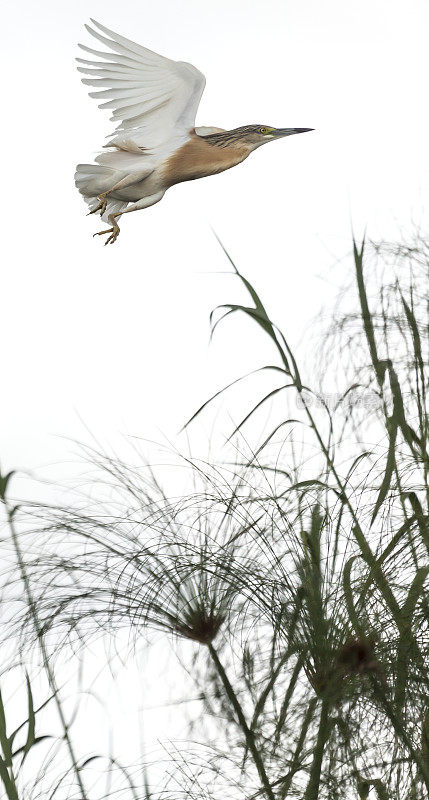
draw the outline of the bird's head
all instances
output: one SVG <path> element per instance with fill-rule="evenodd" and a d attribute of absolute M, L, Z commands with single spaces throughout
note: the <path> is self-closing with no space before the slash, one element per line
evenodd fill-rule
<path fill-rule="evenodd" d="M 270 141 L 295 134 L 307 132 L 314 129 L 308 128 L 278 128 L 256 124 L 239 127 L 231 130 L 212 129 L 214 132 L 208 134 L 204 133 L 204 139 L 211 144 L 223 148 L 238 146 L 243 145 L 245 149 L 249 152 Z M 206 129 L 197 129 L 197 132 L 205 130 Z"/>
<path fill-rule="evenodd" d="M 242 141 L 252 145 L 252 149 L 258 147 L 265 143 L 273 140 L 300 133 L 312 131 L 314 129 L 308 128 L 278 128 L 256 124 L 254 125 L 250 125 L 237 129 L 237 133 L 242 130 Z"/>

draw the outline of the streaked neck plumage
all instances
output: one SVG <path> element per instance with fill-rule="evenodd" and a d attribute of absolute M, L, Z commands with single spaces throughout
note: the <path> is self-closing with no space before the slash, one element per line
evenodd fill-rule
<path fill-rule="evenodd" d="M 243 126 L 230 130 L 218 131 L 202 136 L 202 138 L 211 145 L 223 148 L 227 148 L 237 146 L 241 146 L 251 151 L 255 147 L 250 142 L 246 142 L 244 138 L 246 135 L 253 132 L 254 128 L 253 126 Z"/>
<path fill-rule="evenodd" d="M 237 131 L 227 131 L 202 136 L 196 132 L 192 132 L 188 141 L 171 155 L 163 166 L 162 170 L 166 188 L 177 183 L 216 174 L 237 165 L 245 159 L 254 148 L 252 144 L 241 141 Z"/>

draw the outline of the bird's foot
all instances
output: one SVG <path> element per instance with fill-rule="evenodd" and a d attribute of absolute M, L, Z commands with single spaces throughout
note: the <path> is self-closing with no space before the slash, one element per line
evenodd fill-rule
<path fill-rule="evenodd" d="M 115 222 L 112 228 L 95 233 L 93 236 L 94 237 L 97 235 L 110 234 L 106 240 L 104 244 L 113 244 L 116 240 L 120 232 L 119 226 Z"/>
<path fill-rule="evenodd" d="M 99 203 L 95 208 L 90 211 L 88 215 L 91 215 L 100 212 L 101 217 L 104 213 L 106 209 L 107 205 L 106 193 L 102 194 L 98 196 Z"/>

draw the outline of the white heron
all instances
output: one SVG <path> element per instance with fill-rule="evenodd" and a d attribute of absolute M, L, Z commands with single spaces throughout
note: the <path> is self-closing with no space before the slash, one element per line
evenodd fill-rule
<path fill-rule="evenodd" d="M 168 188 L 177 183 L 219 173 L 240 163 L 260 145 L 278 138 L 314 130 L 310 128 L 278 128 L 261 125 L 246 125 L 230 130 L 214 127 L 195 127 L 195 117 L 205 85 L 205 78 L 199 70 L 189 63 L 174 61 L 153 52 L 117 34 L 92 19 L 93 27 L 85 26 L 91 35 L 101 42 L 108 52 L 95 50 L 84 45 L 78 45 L 97 60 L 78 59 L 78 70 L 85 75 L 81 82 L 96 88 L 90 96 L 102 101 L 99 107 L 114 110 L 111 119 L 119 124 L 94 164 L 78 164 L 74 182 L 91 209 L 90 214 L 98 212 L 112 227 L 93 235 L 109 234 L 105 244 L 116 242 L 120 230 L 117 221 L 123 214 L 146 208 L 160 201 Z"/>

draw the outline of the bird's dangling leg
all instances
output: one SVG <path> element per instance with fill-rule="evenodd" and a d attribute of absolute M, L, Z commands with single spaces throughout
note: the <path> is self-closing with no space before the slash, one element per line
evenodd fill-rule
<path fill-rule="evenodd" d="M 107 202 L 106 195 L 107 197 L 108 192 L 105 192 L 101 194 L 96 198 L 99 200 L 99 204 L 93 209 L 90 211 L 88 215 L 91 215 L 100 212 L 100 216 L 102 216 L 106 210 Z"/>
<path fill-rule="evenodd" d="M 116 218 L 129 213 L 146 208 L 159 202 L 162 198 L 165 192 L 162 190 L 148 197 L 142 199 L 131 204 L 124 211 L 111 214 L 108 217 L 109 222 L 112 224 L 112 228 L 94 234 L 94 236 L 109 233 L 110 235 L 104 244 L 113 244 L 116 240 L 119 234 L 120 230 L 116 220 Z"/>
<path fill-rule="evenodd" d="M 120 230 L 115 218 L 121 216 L 121 213 L 117 213 L 115 214 L 110 214 L 108 217 L 109 222 L 112 224 L 112 227 L 106 230 L 101 231 L 94 234 L 93 237 L 98 236 L 96 235 L 111 234 L 106 240 L 104 244 L 113 244 L 119 236 Z"/>
<path fill-rule="evenodd" d="M 116 183 L 108 190 L 97 196 L 99 203 L 94 209 L 89 212 L 89 215 L 99 212 L 101 217 L 102 217 L 106 210 L 107 204 L 107 195 L 113 192 L 127 187 L 140 182 L 148 177 L 153 172 L 153 168 L 143 170 L 126 175 L 121 180 Z"/>

